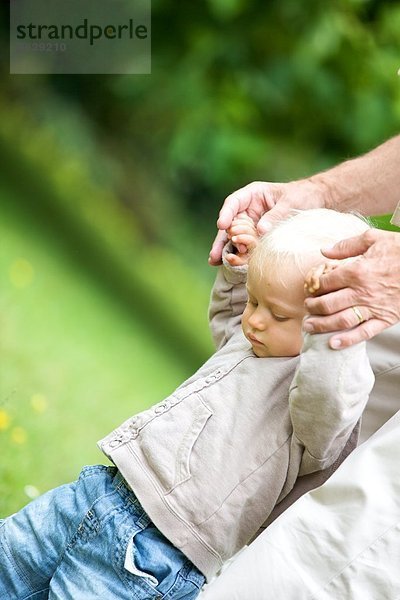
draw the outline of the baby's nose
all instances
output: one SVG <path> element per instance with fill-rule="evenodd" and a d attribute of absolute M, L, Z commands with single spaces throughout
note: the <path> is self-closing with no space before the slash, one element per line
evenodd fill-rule
<path fill-rule="evenodd" d="M 263 330 L 267 327 L 267 320 L 265 316 L 260 312 L 256 310 L 251 316 L 249 320 L 249 323 L 254 329 Z"/>

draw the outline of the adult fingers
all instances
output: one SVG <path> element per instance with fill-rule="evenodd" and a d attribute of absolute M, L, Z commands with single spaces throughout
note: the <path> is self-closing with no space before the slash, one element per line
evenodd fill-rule
<path fill-rule="evenodd" d="M 287 202 L 287 204 L 281 200 L 280 202 L 273 207 L 266 213 L 261 217 L 257 225 L 257 230 L 261 235 L 269 232 L 275 224 L 288 216 L 293 209 Z"/>
<path fill-rule="evenodd" d="M 253 219 L 254 223 L 257 223 L 262 215 L 267 211 L 271 209 L 275 203 L 274 196 L 277 190 L 281 189 L 280 185 L 264 182 L 253 182 L 234 192 L 227 197 L 219 213 L 219 217 L 217 221 L 217 225 L 219 229 L 225 229 L 230 226 L 235 216 L 242 212 L 246 212 L 248 216 Z"/>
<path fill-rule="evenodd" d="M 354 307 L 347 308 L 332 315 L 320 316 L 311 316 L 306 319 L 303 326 L 304 330 L 310 333 L 318 333 L 339 331 L 353 328 L 360 325 L 360 319 L 364 322 L 368 320 L 370 316 L 370 312 L 367 306 L 354 305 Z"/>
<path fill-rule="evenodd" d="M 214 241 L 210 252 L 208 261 L 210 265 L 215 266 L 221 264 L 222 260 L 222 251 L 225 244 L 227 240 L 227 233 L 223 230 L 219 230 L 216 236 Z"/>
<path fill-rule="evenodd" d="M 342 259 L 358 256 L 364 254 L 369 248 L 373 244 L 377 241 L 377 235 L 376 230 L 368 230 L 363 234 L 340 241 L 332 246 L 321 249 L 322 254 L 329 258 Z"/>
<path fill-rule="evenodd" d="M 227 196 L 220 210 L 217 222 L 217 227 L 220 229 L 227 229 L 231 224 L 233 220 L 237 215 L 246 211 L 253 199 L 251 188 L 252 184 L 249 184 Z"/>
<path fill-rule="evenodd" d="M 369 340 L 389 326 L 387 322 L 377 319 L 371 319 L 364 322 L 358 326 L 350 330 L 344 331 L 337 335 L 332 336 L 329 340 L 329 346 L 333 349 L 339 349 L 351 346 L 360 342 Z"/>
<path fill-rule="evenodd" d="M 245 210 L 247 204 L 246 199 L 239 189 L 238 191 L 230 195 L 226 198 L 222 207 L 220 210 L 219 215 L 217 222 L 217 227 L 222 230 L 228 228 L 231 224 L 235 216 L 241 211 Z"/>
<path fill-rule="evenodd" d="M 319 296 L 310 296 L 305 299 L 305 305 L 306 311 L 312 315 L 333 315 L 347 308 L 357 304 L 356 294 L 352 288 L 344 288 Z"/>

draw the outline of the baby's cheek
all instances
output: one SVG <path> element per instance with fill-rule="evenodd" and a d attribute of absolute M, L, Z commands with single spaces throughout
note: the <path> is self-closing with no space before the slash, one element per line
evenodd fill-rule
<path fill-rule="evenodd" d="M 292 353 L 293 356 L 300 354 L 303 343 L 303 338 L 301 324 L 299 324 L 292 333 L 291 338 L 292 336 L 292 341 L 291 345 Z"/>
<path fill-rule="evenodd" d="M 300 354 L 303 343 L 303 337 L 300 335 L 298 338 L 298 340 L 295 349 L 295 354 Z"/>

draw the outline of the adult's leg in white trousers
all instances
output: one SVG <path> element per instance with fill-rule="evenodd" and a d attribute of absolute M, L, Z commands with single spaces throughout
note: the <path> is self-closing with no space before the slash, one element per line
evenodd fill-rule
<path fill-rule="evenodd" d="M 349 600 L 400 600 L 400 414 L 399 412 L 368 440 L 353 452 L 325 484 L 302 497 L 283 514 L 238 557 L 216 581 L 207 587 L 201 596 L 201 600 L 331 600 L 339 598 Z"/>

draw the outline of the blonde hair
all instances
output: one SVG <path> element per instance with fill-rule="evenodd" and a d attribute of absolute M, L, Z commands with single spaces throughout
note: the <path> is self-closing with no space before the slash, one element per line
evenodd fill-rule
<path fill-rule="evenodd" d="M 296 210 L 287 218 L 276 224 L 270 232 L 263 236 L 251 254 L 249 261 L 249 267 L 256 276 L 261 278 L 265 272 L 266 268 L 273 271 L 280 279 L 283 284 L 285 280 L 285 271 L 295 265 L 303 276 L 315 265 L 328 260 L 320 251 L 322 247 L 333 244 L 344 239 L 358 235 L 371 228 L 370 224 L 367 219 L 355 213 L 343 213 L 328 209 L 322 209 Z"/>

